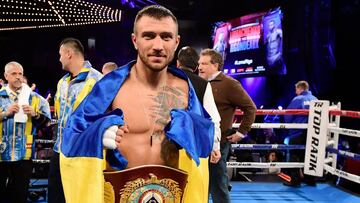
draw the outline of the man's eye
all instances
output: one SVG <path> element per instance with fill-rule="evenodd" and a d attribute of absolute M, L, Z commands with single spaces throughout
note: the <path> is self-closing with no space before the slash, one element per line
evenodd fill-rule
<path fill-rule="evenodd" d="M 163 40 L 168 41 L 169 41 L 173 38 L 169 36 L 165 37 L 163 37 Z"/>

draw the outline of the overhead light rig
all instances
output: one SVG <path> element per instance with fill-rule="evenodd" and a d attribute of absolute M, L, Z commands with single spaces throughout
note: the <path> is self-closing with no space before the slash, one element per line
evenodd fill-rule
<path fill-rule="evenodd" d="M 0 0 L 0 31 L 11 30 L 27 29 L 42 28 L 61 27 L 76 26 L 103 23 L 121 22 L 121 10 L 102 5 L 80 0 Z"/>

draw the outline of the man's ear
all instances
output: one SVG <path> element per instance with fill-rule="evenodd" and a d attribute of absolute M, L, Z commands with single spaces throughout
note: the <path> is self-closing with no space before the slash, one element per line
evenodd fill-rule
<path fill-rule="evenodd" d="M 178 46 L 180 42 L 180 35 L 177 35 L 176 42 L 176 46 L 174 51 L 176 51 Z"/>
<path fill-rule="evenodd" d="M 68 49 L 65 50 L 66 52 L 65 51 L 66 55 L 69 59 L 72 58 L 73 52 L 72 50 Z"/>
<path fill-rule="evenodd" d="M 138 49 L 137 44 L 137 39 L 134 33 L 131 34 L 131 39 L 133 43 L 135 49 L 137 50 Z"/>

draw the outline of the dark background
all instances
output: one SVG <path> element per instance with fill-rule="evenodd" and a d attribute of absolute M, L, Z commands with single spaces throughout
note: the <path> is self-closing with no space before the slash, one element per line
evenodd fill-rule
<path fill-rule="evenodd" d="M 193 46 L 199 51 L 212 46 L 211 38 L 214 22 L 230 19 L 255 12 L 264 11 L 280 6 L 284 14 L 283 28 L 284 32 L 284 55 L 287 66 L 288 74 L 284 76 L 275 76 L 267 77 L 266 89 L 259 92 L 266 101 L 255 101 L 258 106 L 264 104 L 269 108 L 275 108 L 279 105 L 287 106 L 294 95 L 294 84 L 299 80 L 307 80 L 310 84 L 313 94 L 321 99 L 342 103 L 342 109 L 360 110 L 357 79 L 358 58 L 359 36 L 358 26 L 359 0 L 342 1 L 338 0 L 301 1 L 251 0 L 232 1 L 198 0 L 160 0 L 155 2 L 166 6 L 178 17 L 180 29 L 181 40 L 180 47 L 188 45 Z M 150 1 L 134 1 L 135 8 L 131 8 L 128 4 L 122 5 L 121 1 L 103 0 L 91 0 L 90 2 L 97 3 L 122 10 L 122 21 L 118 23 L 113 23 L 83 26 L 6 31 L 0 31 L 0 67 L 4 67 L 7 62 L 14 60 L 22 64 L 30 82 L 35 82 L 40 93 L 45 96 L 47 91 L 55 94 L 57 81 L 66 73 L 61 70 L 58 51 L 61 40 L 66 37 L 74 37 L 80 39 L 86 50 L 86 57 L 96 69 L 100 70 L 104 62 L 113 61 L 121 66 L 131 60 L 135 59 L 136 53 L 133 48 L 130 38 L 135 14 L 146 3 L 150 5 Z M 89 48 L 87 39 L 95 39 L 95 47 Z"/>

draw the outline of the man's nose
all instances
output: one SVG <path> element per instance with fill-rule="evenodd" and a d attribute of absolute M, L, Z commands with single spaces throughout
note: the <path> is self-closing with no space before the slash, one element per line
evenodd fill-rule
<path fill-rule="evenodd" d="M 160 36 L 158 36 L 155 38 L 154 39 L 153 49 L 159 50 L 163 50 L 163 46 L 164 47 L 163 41 Z"/>

